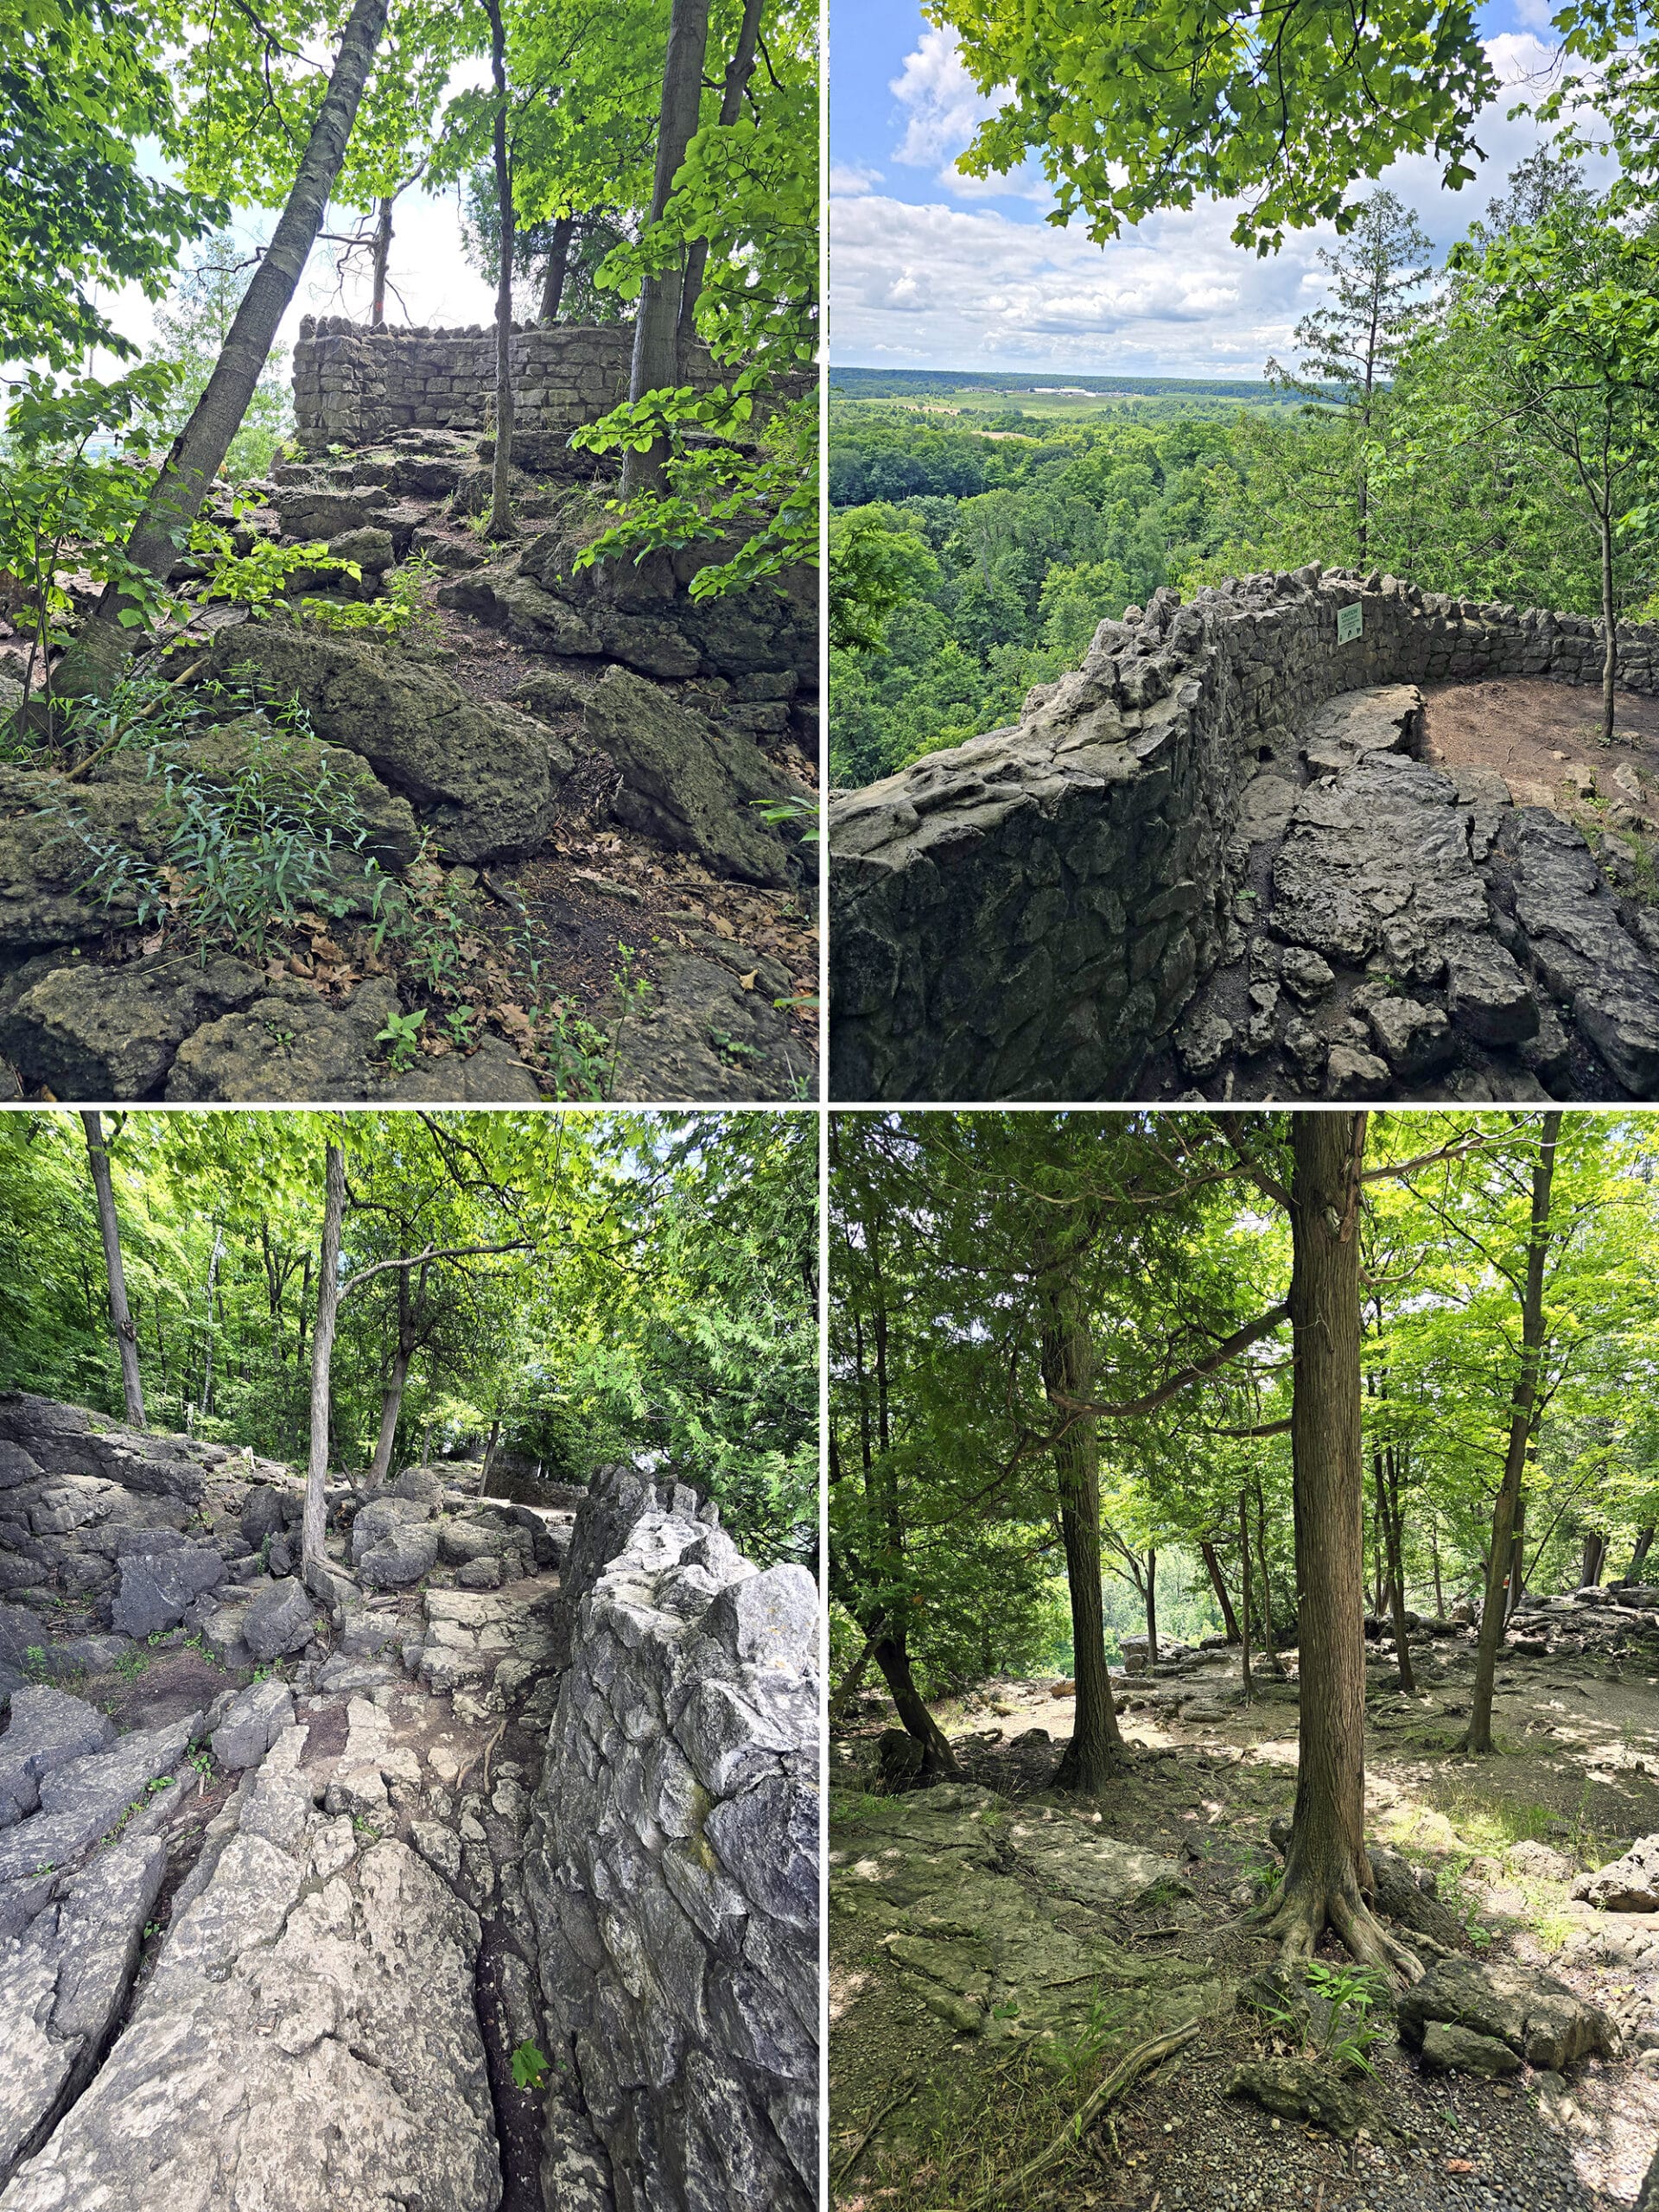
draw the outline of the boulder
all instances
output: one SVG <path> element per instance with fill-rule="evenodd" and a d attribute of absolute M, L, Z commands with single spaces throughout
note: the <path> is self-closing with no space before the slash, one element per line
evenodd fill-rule
<path fill-rule="evenodd" d="M 1478 1962 L 1454 1955 L 1437 1961 L 1424 1978 L 1399 1998 L 1397 2014 L 1400 2037 L 1409 2045 L 1421 2046 L 1428 2025 L 1437 2020 L 1503 2043 L 1534 2066 L 1558 2071 L 1587 2054 L 1611 2050 L 1611 2032 L 1606 2018 L 1553 1976 L 1505 1961 Z"/>
<path fill-rule="evenodd" d="M 393 566 L 396 556 L 392 537 L 385 529 L 374 525 L 361 525 L 337 535 L 327 542 L 327 551 L 331 557 L 356 563 L 367 575 L 378 575 Z"/>
<path fill-rule="evenodd" d="M 391 1104 L 427 1100 L 451 1104 L 488 1103 L 540 1103 L 543 1094 L 535 1074 L 505 1040 L 493 1033 L 486 1033 L 473 1052 L 420 1059 L 410 1071 L 385 1081 L 377 1095 Z"/>
<path fill-rule="evenodd" d="M 367 977 L 338 1006 L 329 1006 L 303 984 L 276 987 L 240 1011 L 205 1025 L 186 1040 L 175 1058 L 164 1094 L 171 1103 L 286 1101 L 376 1098 L 386 1090 L 385 1065 L 378 1058 L 377 1037 L 399 1004 L 397 987 L 388 977 Z"/>
<path fill-rule="evenodd" d="M 117 1634 L 140 1639 L 178 1624 L 200 1593 L 218 1588 L 226 1580 L 225 1561 L 215 1548 L 188 1545 L 148 1555 L 129 1555 L 121 1561 L 119 1586 L 113 1605 L 111 1624 Z"/>
<path fill-rule="evenodd" d="M 303 1649 L 315 1635 L 315 1606 L 307 1590 L 296 1581 L 289 1580 L 257 1594 L 248 1606 L 238 1626 L 241 1638 L 257 1662 L 266 1663 Z"/>
<path fill-rule="evenodd" d="M 611 668 L 586 699 L 585 726 L 589 738 L 613 760 L 623 785 L 612 806 L 620 819 L 702 860 L 715 874 L 767 885 L 784 885 L 804 873 L 798 849 L 757 812 L 757 802 L 807 796 L 786 780 L 746 734 L 724 730 L 717 739 L 710 725 L 654 684 L 624 669 Z"/>
<path fill-rule="evenodd" d="M 1494 2080 L 1520 2070 L 1522 2059 L 1506 2043 L 1438 2019 L 1427 2024 L 1421 2039 L 1421 2057 L 1425 2069 L 1431 2071 L 1465 2071 Z"/>
<path fill-rule="evenodd" d="M 201 1024 L 244 1007 L 266 988 L 263 975 L 243 961 L 219 956 L 201 965 L 190 952 L 179 950 L 114 967 L 80 960 L 50 969 L 19 994 L 0 1019 L 0 1051 L 12 1062 L 27 1087 L 47 1087 L 60 1099 L 136 1099 L 159 1096 L 180 1046 Z"/>
<path fill-rule="evenodd" d="M 368 644 L 311 635 L 274 622 L 239 631 L 214 646 L 206 661 L 203 676 L 223 675 L 238 659 L 253 658 L 260 678 L 280 696 L 296 696 L 307 709 L 317 736 L 362 756 L 387 786 L 404 795 L 450 858 L 472 864 L 499 854 L 532 850 L 541 842 L 550 821 L 556 785 L 571 769 L 573 757 L 544 725 L 504 705 L 476 703 L 447 675 Z"/>
<path fill-rule="evenodd" d="M 1539 1007 L 1534 991 L 1510 954 L 1489 936 L 1464 938 L 1451 944 L 1447 955 L 1447 1009 L 1453 1025 L 1483 1045 L 1496 1046 L 1515 1045 L 1535 1035 L 1539 1027 Z"/>
<path fill-rule="evenodd" d="M 613 1100 L 759 1100 L 798 1097 L 810 1070 L 804 1052 L 794 1058 L 786 1019 L 758 990 L 747 991 L 726 969 L 696 955 L 671 957 L 648 997 L 627 1012 L 618 1035 L 610 1096 Z"/>
<path fill-rule="evenodd" d="M 1640 1838 L 1629 1852 L 1599 1869 L 1581 1874 L 1573 1884 L 1571 1897 L 1614 1912 L 1659 1912 L 1659 1834 Z"/>
<path fill-rule="evenodd" d="M 1351 2140 L 1373 2117 L 1370 2101 L 1355 2084 L 1339 2078 L 1331 2068 L 1309 2061 L 1283 2058 L 1237 2066 L 1228 2082 L 1227 2094 L 1247 2096 L 1267 2109 L 1287 2118 L 1313 2121 L 1344 2140 Z"/>
<path fill-rule="evenodd" d="M 466 1560 L 457 1570 L 456 1580 L 460 1587 L 476 1590 L 499 1588 L 503 1581 L 502 1567 L 499 1559 L 492 1555 L 478 1554 Z"/>
<path fill-rule="evenodd" d="M 251 1685 L 235 1695 L 212 1736 L 213 1754 L 223 1767 L 238 1770 L 258 1765 L 283 1729 L 294 1723 L 296 1701 L 289 1684 L 273 1676 Z"/>
<path fill-rule="evenodd" d="M 151 1783 L 167 1783 L 203 1721 L 200 1711 L 165 1727 L 135 1732 L 118 1738 L 111 1747 L 65 1761 L 40 1778 L 40 1810 L 0 1833 L 0 1883 L 34 1874 L 44 1868 L 60 1869 L 153 1795 Z"/>
<path fill-rule="evenodd" d="M 38 1808 L 40 1778 L 74 1759 L 105 1750 L 115 1740 L 114 1721 L 81 1699 L 52 1686 L 31 1685 L 14 1691 L 10 1700 L 10 1727 L 0 1741 L 0 1828 L 11 1826 Z"/>
<path fill-rule="evenodd" d="M 1389 995 L 1369 1005 L 1365 1014 L 1377 1047 L 1396 1081 L 1414 1083 L 1440 1071 L 1454 1058 L 1455 1048 L 1451 1026 L 1444 1011 L 1411 998 Z"/>
<path fill-rule="evenodd" d="M 410 1586 L 432 1569 L 437 1560 L 438 1531 L 432 1524 L 405 1524 L 391 1532 L 353 1560 L 361 1583 L 371 1588 L 397 1588 Z"/>

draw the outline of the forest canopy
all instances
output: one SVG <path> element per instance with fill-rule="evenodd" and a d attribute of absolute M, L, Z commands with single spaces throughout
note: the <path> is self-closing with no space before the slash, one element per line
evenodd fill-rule
<path fill-rule="evenodd" d="M 330 1428 L 330 1462 L 345 1473 L 367 1470 L 379 1443 L 386 1465 L 486 1450 L 579 1484 L 606 1459 L 645 1452 L 719 1501 L 737 1540 L 758 1557 L 811 1557 L 817 1541 L 817 1128 L 803 1117 L 758 1114 L 170 1114 L 138 1111 L 102 1120 L 143 1408 L 149 1421 L 304 1464 L 320 1277 L 327 1147 L 343 1149 L 346 1181 Z M 120 1415 L 124 1396 L 83 1120 L 60 1112 L 0 1116 L 0 1388 L 22 1388 Z"/>

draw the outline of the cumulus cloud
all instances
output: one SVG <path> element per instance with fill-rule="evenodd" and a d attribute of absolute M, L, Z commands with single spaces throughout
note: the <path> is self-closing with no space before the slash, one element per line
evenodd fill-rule
<path fill-rule="evenodd" d="M 955 40 L 944 30 L 931 28 L 924 31 L 918 48 L 905 57 L 899 76 L 888 86 L 906 113 L 906 130 L 892 157 L 908 166 L 928 168 L 944 161 L 952 164 L 980 122 L 994 111 L 996 103 L 978 92 L 963 63 Z"/>
<path fill-rule="evenodd" d="M 834 195 L 844 198 L 856 197 L 868 193 L 882 180 L 882 171 L 855 163 L 833 162 L 829 172 L 830 191 Z"/>

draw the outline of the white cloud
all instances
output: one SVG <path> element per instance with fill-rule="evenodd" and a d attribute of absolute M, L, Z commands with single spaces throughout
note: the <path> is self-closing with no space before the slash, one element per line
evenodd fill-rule
<path fill-rule="evenodd" d="M 878 169 L 857 164 L 836 162 L 831 165 L 829 175 L 830 190 L 835 196 L 847 198 L 856 197 L 871 191 L 876 184 L 883 181 L 883 173 Z"/>
<path fill-rule="evenodd" d="M 953 163 L 980 122 L 994 111 L 997 102 L 979 92 L 969 75 L 953 38 L 940 29 L 925 29 L 917 49 L 905 57 L 899 75 L 888 86 L 907 113 L 906 131 L 892 158 L 910 166 L 926 168 L 943 162 Z"/>

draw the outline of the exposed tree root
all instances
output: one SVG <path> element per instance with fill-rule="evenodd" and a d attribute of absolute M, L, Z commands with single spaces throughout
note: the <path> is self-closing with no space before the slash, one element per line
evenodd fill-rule
<path fill-rule="evenodd" d="M 1356 1890 L 1350 1895 L 1343 1885 L 1327 1888 L 1308 1875 L 1300 1879 L 1288 1876 L 1281 1893 L 1255 1919 L 1259 1933 L 1279 1941 L 1281 1964 L 1299 1967 L 1310 1960 L 1327 1925 L 1357 1963 L 1382 1973 L 1392 1984 L 1417 1982 L 1426 1971 L 1417 1952 L 1389 1934 Z"/>
<path fill-rule="evenodd" d="M 1200 2021 L 1194 2019 L 1169 2032 L 1132 2048 L 1042 2152 L 1010 2176 L 970 2200 L 969 2209 L 1014 2196 L 1022 2202 L 1029 2185 L 1067 2152 L 1076 2148 L 1084 2132 L 1107 2105 L 1149 2069 L 1189 2044 L 1198 2034 Z"/>

